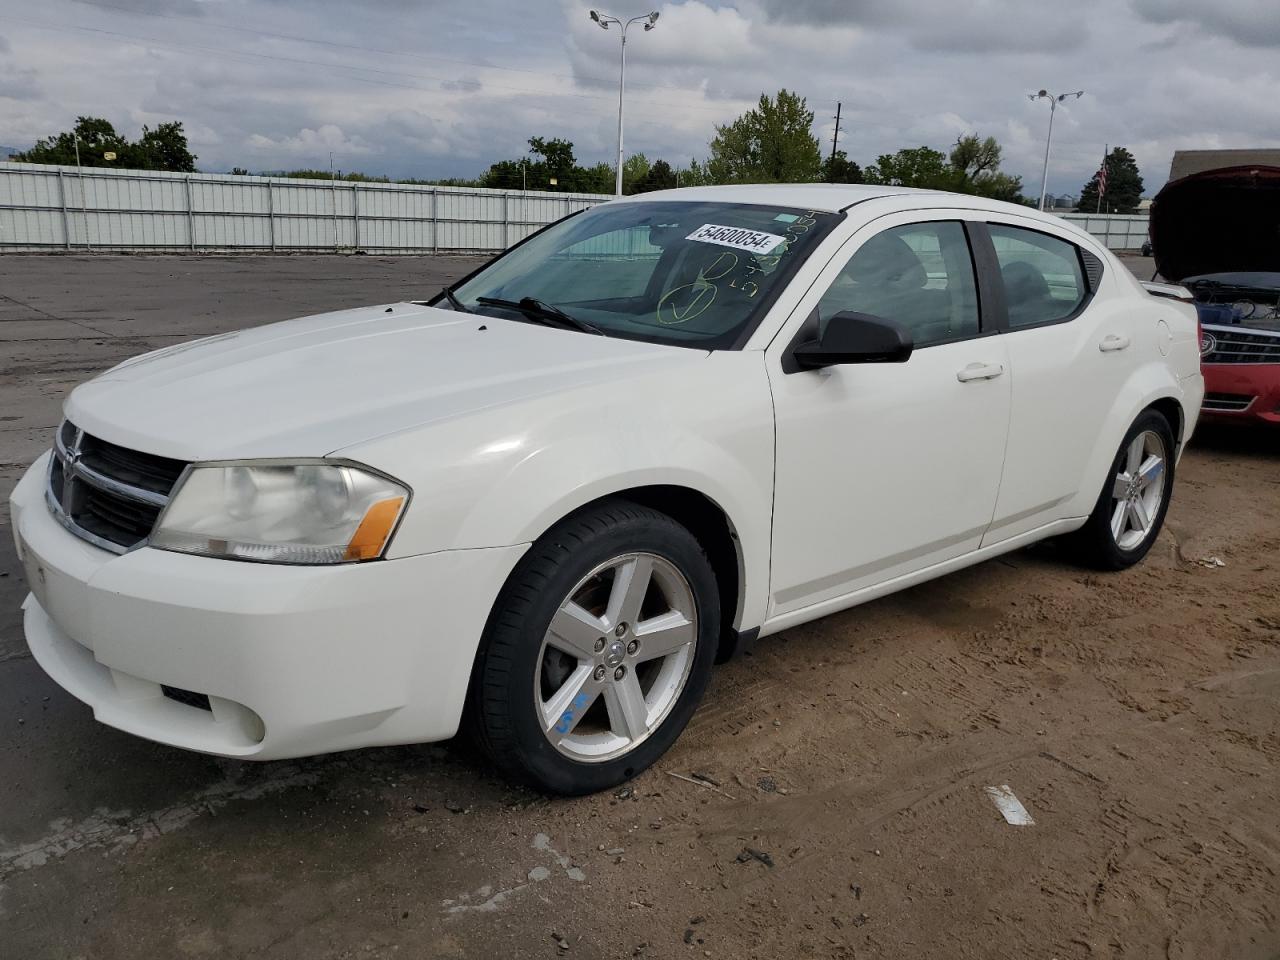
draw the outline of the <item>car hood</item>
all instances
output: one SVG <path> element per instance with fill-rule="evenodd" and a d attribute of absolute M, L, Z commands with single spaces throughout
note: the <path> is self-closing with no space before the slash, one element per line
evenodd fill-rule
<path fill-rule="evenodd" d="M 1280 293 L 1280 271 L 1260 271 L 1252 272 L 1232 271 L 1228 272 L 1196 275 L 1182 278 L 1181 284 L 1189 288 L 1219 288 L 1239 292 Z"/>
<path fill-rule="evenodd" d="M 1190 276 L 1228 272 L 1257 272 L 1280 271 L 1280 166 L 1239 166 L 1201 172 L 1166 184 L 1154 199 L 1150 214 L 1150 234 L 1157 270 L 1166 280 L 1177 283 Z"/>
<path fill-rule="evenodd" d="M 66 416 L 87 432 L 120 445 L 182 460 L 324 455 L 368 439 L 553 392 L 594 385 L 613 390 L 620 381 L 658 366 L 700 362 L 707 352 L 604 337 L 404 303 L 330 313 L 179 344 L 125 362 L 75 389 L 66 403 Z"/>

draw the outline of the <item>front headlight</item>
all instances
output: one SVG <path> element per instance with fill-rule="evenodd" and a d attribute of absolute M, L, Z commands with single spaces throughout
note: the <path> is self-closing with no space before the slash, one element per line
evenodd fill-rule
<path fill-rule="evenodd" d="M 390 479 L 346 463 L 318 460 L 277 463 L 268 461 L 196 465 L 187 473 L 158 522 L 148 544 L 152 547 L 197 555 L 291 564 L 330 564 L 376 559 L 382 555 L 409 498 L 409 489 Z"/>

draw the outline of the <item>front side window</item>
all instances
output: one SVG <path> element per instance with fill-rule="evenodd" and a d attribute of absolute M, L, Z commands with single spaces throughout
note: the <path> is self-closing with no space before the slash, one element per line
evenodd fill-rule
<path fill-rule="evenodd" d="M 823 328 L 832 315 L 841 312 L 861 312 L 899 323 L 911 332 L 916 348 L 977 335 L 979 331 L 979 314 L 974 267 L 963 224 L 954 221 L 920 222 L 888 229 L 868 239 L 852 256 L 818 304 L 819 322 Z"/>
<path fill-rule="evenodd" d="M 606 335 L 706 349 L 731 349 L 751 330 L 798 267 L 842 216 L 797 208 L 699 201 L 645 201 L 603 204 L 562 221 L 505 254 L 453 289 L 458 302 L 469 311 L 519 320 L 523 318 L 516 308 L 483 302 L 496 299 L 512 304 L 532 300 L 560 311 Z"/>
<path fill-rule="evenodd" d="M 1008 310 L 1009 326 L 1013 329 L 1062 321 L 1074 315 L 1088 294 L 1078 249 L 1074 244 L 1044 233 L 992 223 L 988 226 L 1002 277 Z"/>

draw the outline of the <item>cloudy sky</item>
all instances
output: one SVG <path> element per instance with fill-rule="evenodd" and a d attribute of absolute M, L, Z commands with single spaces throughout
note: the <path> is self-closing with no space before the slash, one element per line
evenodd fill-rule
<path fill-rule="evenodd" d="M 618 36 L 589 22 L 589 3 L 576 0 L 126 0 L 0 0 L 0 144 L 23 147 L 87 114 L 107 117 L 131 137 L 145 124 L 182 119 L 202 170 L 328 167 L 330 151 L 338 168 L 402 176 L 474 176 L 493 160 L 521 155 L 532 134 L 570 138 L 581 162 L 611 160 L 615 146 Z M 715 124 L 731 121 L 764 91 L 791 88 L 807 97 L 824 150 L 830 148 L 837 99 L 844 104 L 840 144 L 860 164 L 907 145 L 946 148 L 962 133 L 993 135 L 1005 146 L 1005 170 L 1023 175 L 1029 193 L 1038 189 L 1048 105 L 1027 100 L 1031 90 L 1087 91 L 1058 110 L 1049 190 L 1075 193 L 1098 165 L 1105 144 L 1129 146 L 1138 159 L 1150 191 L 1163 183 L 1175 148 L 1280 146 L 1280 18 L 1272 0 L 682 0 L 660 3 L 657 29 L 628 35 L 627 150 L 679 162 L 706 155 Z M 644 0 L 604 10 L 617 15 L 645 14 Z"/>

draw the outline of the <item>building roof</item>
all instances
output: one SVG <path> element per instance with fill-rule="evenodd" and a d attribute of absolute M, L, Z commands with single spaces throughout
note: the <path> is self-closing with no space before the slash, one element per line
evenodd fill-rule
<path fill-rule="evenodd" d="M 1259 149 L 1194 150 L 1179 150 L 1174 153 L 1169 176 L 1170 182 L 1193 174 L 1220 168 L 1255 165 L 1280 167 L 1280 149 Z"/>

